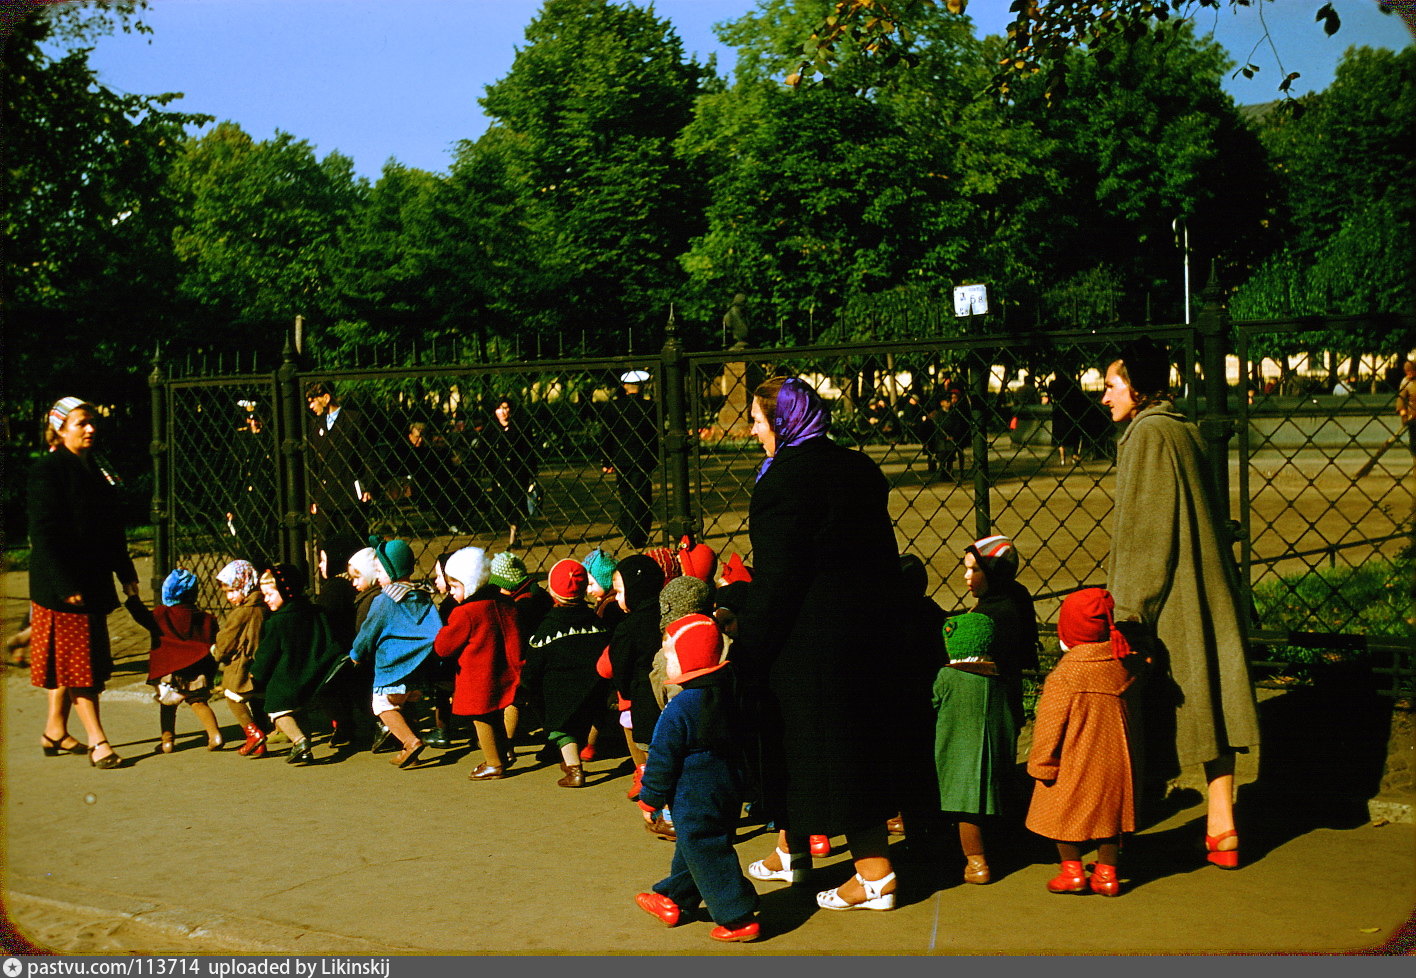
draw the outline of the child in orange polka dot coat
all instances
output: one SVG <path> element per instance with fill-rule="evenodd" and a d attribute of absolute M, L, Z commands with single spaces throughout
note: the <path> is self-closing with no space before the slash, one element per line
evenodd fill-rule
<path fill-rule="evenodd" d="M 1050 892 L 1062 894 L 1100 893 L 1106 896 L 1119 896 L 1118 862 L 1121 834 L 1134 831 L 1134 801 L 1127 697 L 1142 657 L 1134 654 L 1114 625 L 1114 599 L 1103 588 L 1084 588 L 1066 596 L 1059 614 L 1058 637 L 1065 654 L 1048 677 L 1037 707 L 1027 773 L 1036 780 L 1026 824 L 1030 830 L 1057 842 L 1061 867 L 1059 874 L 1047 884 Z M 1094 840 L 1098 849 L 1097 861 L 1089 878 L 1080 860 Z"/>

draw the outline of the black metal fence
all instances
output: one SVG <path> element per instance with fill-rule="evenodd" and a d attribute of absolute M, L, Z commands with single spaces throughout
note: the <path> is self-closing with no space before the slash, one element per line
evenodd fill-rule
<path fill-rule="evenodd" d="M 1257 640 L 1276 661 L 1294 661 L 1293 649 L 1362 646 L 1380 656 L 1395 691 L 1411 687 L 1412 457 L 1404 445 L 1387 451 L 1360 479 L 1356 473 L 1397 428 L 1390 394 L 1292 397 L 1283 390 L 1249 392 L 1248 380 L 1264 363 L 1248 356 L 1256 331 L 1323 328 L 1310 320 L 1297 324 L 1230 324 L 1214 287 L 1195 325 L 1092 329 L 1033 336 L 974 336 L 924 341 L 685 353 L 673 329 L 658 355 L 584 360 L 331 369 L 301 364 L 293 349 L 273 374 L 153 376 L 155 579 L 174 566 L 189 566 L 204 581 L 203 603 L 220 605 L 213 574 L 233 556 L 318 564 L 318 544 L 336 532 L 401 536 L 411 542 L 426 575 L 438 554 L 468 545 L 505 550 L 515 525 L 517 549 L 533 573 L 598 546 L 622 553 L 692 535 L 726 556 L 736 550 L 751 564 L 746 510 L 762 452 L 749 431 L 750 391 L 776 373 L 806 376 L 832 405 L 832 436 L 874 457 L 893 485 L 891 508 L 902 552 L 914 552 L 931 568 L 933 596 L 947 609 L 962 602 L 961 550 L 976 537 L 999 532 L 1015 538 L 1043 620 L 1053 622 L 1060 597 L 1080 584 L 1104 582 L 1114 475 L 1115 431 L 1099 400 L 1105 366 L 1128 339 L 1143 332 L 1168 342 L 1175 354 L 1182 410 L 1198 421 L 1211 450 L 1220 498 L 1227 500 Z M 332 453 L 304 394 L 314 379 L 330 385 L 340 403 L 343 448 Z M 651 536 L 638 540 L 635 500 L 634 455 L 644 457 Z M 631 370 L 645 373 L 640 400 L 627 407 L 619 378 Z M 1410 318 L 1382 317 L 1380 328 L 1411 330 Z M 511 399 L 509 429 L 495 415 L 503 397 Z M 647 412 L 647 434 L 632 419 Z M 1226 348 L 1237 334 L 1237 359 Z"/>

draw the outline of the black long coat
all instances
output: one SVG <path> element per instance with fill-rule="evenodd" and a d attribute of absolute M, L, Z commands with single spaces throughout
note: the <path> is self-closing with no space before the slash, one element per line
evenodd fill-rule
<path fill-rule="evenodd" d="M 760 796 L 771 814 L 794 833 L 833 835 L 881 824 L 899 809 L 887 767 L 898 704 L 900 642 L 893 631 L 899 592 L 899 555 L 887 507 L 889 486 L 880 470 L 867 456 L 820 437 L 781 450 L 755 487 L 748 514 L 755 588 L 732 653 L 744 680 L 763 696 L 756 708 L 762 723 Z"/>
<path fill-rule="evenodd" d="M 357 489 L 374 494 L 378 488 L 370 462 L 372 453 L 362 417 L 356 409 L 341 407 L 331 428 L 324 417 L 311 417 L 309 437 L 310 496 L 323 513 L 339 513 L 359 510 L 361 503 Z"/>
<path fill-rule="evenodd" d="M 113 576 L 125 583 L 136 582 L 139 578 L 127 550 L 117 493 L 93 458 L 84 459 L 61 446 L 36 462 L 30 471 L 28 491 L 28 525 L 31 549 L 29 576 L 30 598 L 36 604 L 51 610 L 105 616 L 119 606 Z M 83 595 L 83 607 L 66 604 L 64 598 L 75 593 Z"/>

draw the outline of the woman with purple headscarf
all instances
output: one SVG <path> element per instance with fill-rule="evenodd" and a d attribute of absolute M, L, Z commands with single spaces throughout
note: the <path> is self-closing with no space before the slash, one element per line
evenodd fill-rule
<path fill-rule="evenodd" d="M 899 644 L 891 633 L 898 588 L 899 556 L 887 507 L 889 485 L 877 465 L 863 453 L 837 445 L 826 436 L 829 412 L 813 388 L 798 378 L 774 378 L 756 389 L 751 407 L 754 432 L 768 456 L 759 470 L 749 510 L 755 594 L 742 615 L 733 657 L 756 702 L 750 707 L 761 723 L 757 763 L 762 803 L 780 831 L 776 852 L 750 866 L 749 875 L 764 881 L 804 883 L 810 868 L 809 834 L 845 835 L 857 874 L 841 886 L 816 895 L 823 909 L 892 909 L 897 885 L 887 849 L 886 822 L 899 808 L 891 783 L 887 734 L 897 714 L 889 685 Z"/>

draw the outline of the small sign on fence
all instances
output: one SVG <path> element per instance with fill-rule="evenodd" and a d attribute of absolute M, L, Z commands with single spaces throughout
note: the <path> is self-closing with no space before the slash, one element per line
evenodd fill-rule
<path fill-rule="evenodd" d="M 956 316 L 963 317 L 973 314 L 980 315 L 988 312 L 986 285 L 980 283 L 954 287 L 953 293 L 954 305 Z"/>

